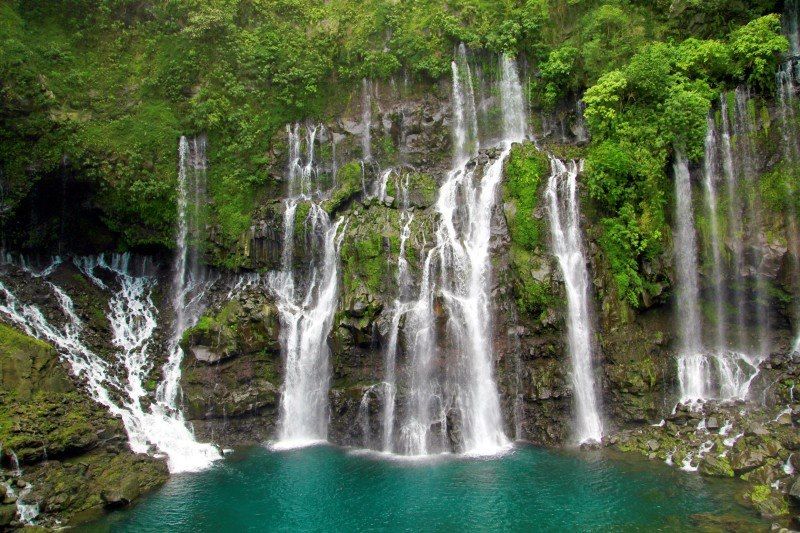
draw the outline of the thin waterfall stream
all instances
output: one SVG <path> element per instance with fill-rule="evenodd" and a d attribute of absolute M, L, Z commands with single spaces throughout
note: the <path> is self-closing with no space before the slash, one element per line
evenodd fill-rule
<path fill-rule="evenodd" d="M 572 161 L 565 165 L 560 159 L 550 156 L 551 170 L 546 192 L 553 250 L 564 278 L 567 297 L 567 317 L 568 343 L 572 366 L 572 378 L 577 416 L 575 432 L 578 443 L 601 442 L 603 431 L 592 364 L 594 340 L 590 309 L 590 286 L 580 227 L 580 217 L 577 187 L 578 164 Z"/>

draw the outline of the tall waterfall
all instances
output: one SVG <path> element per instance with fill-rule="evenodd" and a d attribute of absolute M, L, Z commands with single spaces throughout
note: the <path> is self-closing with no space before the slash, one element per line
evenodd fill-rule
<path fill-rule="evenodd" d="M 592 366 L 593 329 L 590 314 L 589 300 L 590 296 L 589 279 L 580 231 L 579 203 L 577 195 L 577 185 L 578 165 L 573 161 L 567 165 L 551 156 L 551 170 L 546 193 L 553 248 L 565 281 L 568 307 L 568 339 L 572 365 L 572 380 L 576 399 L 577 421 L 576 435 L 579 443 L 592 441 L 599 442 L 602 438 L 602 426 L 599 411 Z"/>
<path fill-rule="evenodd" d="M 197 297 L 204 289 L 208 282 L 206 271 L 202 267 L 199 257 L 200 241 L 200 207 L 205 201 L 206 173 L 205 137 L 192 139 L 191 148 L 188 139 L 182 136 L 179 143 L 178 208 L 178 225 L 176 237 L 176 250 L 173 267 L 172 292 L 173 325 L 169 342 L 169 357 L 164 367 L 164 379 L 159 386 L 156 394 L 159 405 L 167 411 L 181 412 L 177 404 L 180 378 L 180 365 L 184 355 L 180 342 L 183 332 L 197 320 L 202 311 Z"/>
<path fill-rule="evenodd" d="M 701 327 L 700 323 L 699 282 L 697 252 L 691 185 L 687 158 L 682 151 L 676 148 L 674 169 L 676 198 L 675 203 L 676 210 L 675 214 L 676 222 L 675 247 L 677 290 L 677 309 L 679 328 L 678 372 L 681 402 L 706 398 L 708 385 L 708 363 L 702 349 Z"/>
<path fill-rule="evenodd" d="M 285 375 L 281 398 L 278 448 L 288 448 L 302 446 L 327 439 L 329 412 L 330 353 L 327 341 L 337 303 L 339 251 L 342 236 L 339 232 L 341 220 L 333 224 L 320 204 L 323 198 L 314 157 L 314 149 L 317 127 L 306 128 L 306 152 L 304 161 L 299 124 L 287 130 L 289 139 L 288 198 L 284 203 L 284 236 L 281 271 L 272 273 L 269 280 L 269 286 L 275 297 L 281 321 L 281 340 L 282 354 L 285 360 Z M 294 248 L 297 207 L 301 201 L 309 205 L 308 213 L 303 223 L 307 238 L 308 266 L 304 276 L 295 276 Z"/>
<path fill-rule="evenodd" d="M 409 182 L 410 176 L 406 174 L 405 179 L 397 179 L 397 188 L 402 209 L 400 222 L 402 226 L 397 262 L 396 280 L 398 291 L 392 311 L 389 334 L 384 356 L 384 397 L 382 417 L 383 434 L 382 439 L 382 450 L 387 453 L 393 451 L 397 385 L 396 364 L 400 322 L 409 305 L 413 281 L 412 281 L 406 254 L 407 242 L 411 235 L 411 225 L 414 219 L 414 214 L 409 209 Z"/>
<path fill-rule="evenodd" d="M 717 351 L 727 349 L 727 330 L 725 318 L 725 298 L 723 276 L 721 237 L 718 216 L 718 204 L 717 181 L 719 168 L 717 135 L 713 119 L 710 115 L 707 120 L 707 133 L 705 141 L 704 174 L 704 185 L 707 213 L 709 224 L 709 235 L 711 252 L 714 310 L 716 324 L 714 344 Z"/>
<path fill-rule="evenodd" d="M 745 399 L 758 370 L 758 366 L 768 349 L 768 322 L 764 276 L 759 272 L 761 257 L 745 253 L 746 239 L 759 236 L 760 208 L 755 191 L 750 194 L 742 194 L 742 187 L 753 189 L 755 185 L 753 151 L 746 136 L 756 129 L 748 117 L 746 92 L 739 90 L 736 94 L 736 109 L 731 113 L 726 96 L 721 99 L 721 124 L 717 124 L 712 115 L 708 117 L 703 172 L 703 189 L 707 222 L 706 263 L 710 268 L 709 277 L 713 299 L 713 332 L 706 332 L 711 340 L 703 343 L 704 319 L 699 310 L 699 270 L 688 163 L 681 153 L 676 154 L 675 172 L 676 184 L 676 230 L 675 234 L 676 276 L 678 284 L 679 347 L 678 368 L 681 401 Z M 747 279 L 754 279 L 754 298 L 748 297 Z M 726 208 L 726 234 L 720 224 L 722 205 Z M 757 337 L 750 335 L 749 323 L 756 321 Z M 731 252 L 729 262 L 722 250 L 727 246 Z M 729 320 L 733 317 L 735 326 L 729 334 Z M 724 181 L 725 187 L 721 195 L 717 185 Z"/>
<path fill-rule="evenodd" d="M 372 114 L 372 81 L 365 78 L 362 81 L 362 156 L 364 161 L 368 161 L 372 160 L 371 134 Z"/>
<path fill-rule="evenodd" d="M 479 146 L 474 95 L 465 49 L 460 46 L 457 58 L 451 65 L 453 76 L 453 167 L 441 185 L 435 207 L 439 217 L 435 245 L 425 257 L 419 296 L 408 313 L 405 330 L 407 348 L 412 357 L 405 418 L 400 427 L 399 451 L 406 454 L 426 454 L 447 449 L 448 409 L 454 410 L 460 421 L 462 451 L 469 454 L 483 455 L 497 453 L 509 444 L 504 432 L 498 392 L 494 379 L 490 299 L 491 265 L 489 250 L 492 217 L 504 164 L 510 153 L 513 142 L 525 140 L 526 127 L 522 92 L 514 59 L 502 56 L 500 91 L 503 121 L 503 136 L 498 157 L 484 169 L 480 178 L 469 161 L 477 152 Z M 441 296 L 447 319 L 446 334 L 452 348 L 452 358 L 444 382 L 440 381 L 434 368 L 437 351 L 436 315 L 434 305 L 437 294 Z"/>
<path fill-rule="evenodd" d="M 796 105 L 797 81 L 800 80 L 800 25 L 798 25 L 798 13 L 800 6 L 796 0 L 787 0 L 783 17 L 784 29 L 790 43 L 789 55 L 785 59 L 777 75 L 777 82 L 781 115 L 780 113 L 784 164 L 788 166 L 789 171 L 794 173 L 800 159 L 800 137 L 797 133 L 797 120 Z M 792 275 L 792 282 L 795 292 L 795 339 L 793 345 L 793 352 L 800 352 L 800 280 L 800 230 L 797 218 L 798 214 L 793 200 L 798 193 L 794 179 L 787 193 L 790 199 L 787 214 L 787 240 L 793 264 Z"/>

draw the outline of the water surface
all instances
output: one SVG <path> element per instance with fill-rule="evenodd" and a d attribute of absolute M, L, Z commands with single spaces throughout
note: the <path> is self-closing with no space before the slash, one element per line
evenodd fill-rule
<path fill-rule="evenodd" d="M 276 452 L 261 448 L 240 450 L 204 473 L 178 475 L 131 510 L 115 513 L 80 531 L 172 531 L 177 532 L 218 531 L 371 531 L 391 529 L 408 531 L 513 530 L 560 531 L 669 531 L 693 529 L 700 523 L 695 515 L 709 513 L 762 527 L 750 512 L 733 502 L 734 482 L 704 479 L 654 462 L 627 459 L 598 452 L 558 452 L 523 446 L 502 457 L 482 460 L 449 457 L 422 461 L 398 460 L 324 445 L 298 450 Z"/>

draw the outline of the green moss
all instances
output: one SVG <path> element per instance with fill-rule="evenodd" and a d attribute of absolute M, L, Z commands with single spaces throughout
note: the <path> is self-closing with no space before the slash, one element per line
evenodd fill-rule
<path fill-rule="evenodd" d="M 540 194 L 540 189 L 549 170 L 549 162 L 545 154 L 537 150 L 533 144 L 518 145 L 513 149 L 506 166 L 505 199 L 514 205 L 514 212 L 508 221 L 512 242 L 526 250 L 533 251 L 541 244 L 542 236 L 542 223 L 534 218 L 533 212 L 539 202 Z"/>
<path fill-rule="evenodd" d="M 538 271 L 542 269 L 541 263 L 542 259 L 533 255 L 526 250 L 517 245 L 512 245 L 510 256 L 514 277 L 514 292 L 517 308 L 522 314 L 539 319 L 543 319 L 550 308 L 554 307 L 557 303 L 557 299 L 548 283 L 536 279 Z"/>
<path fill-rule="evenodd" d="M 781 495 L 774 492 L 769 485 L 754 485 L 747 496 L 753 505 L 759 512 L 762 516 L 773 517 L 779 517 L 789 515 L 789 510 L 788 503 Z"/>
<path fill-rule="evenodd" d="M 336 177 L 337 186 L 332 193 L 331 198 L 323 203 L 323 209 L 329 214 L 333 214 L 342 208 L 348 201 L 361 192 L 362 168 L 359 161 L 350 161 L 338 169 Z"/>
<path fill-rule="evenodd" d="M 295 213 L 295 234 L 299 234 L 301 233 L 311 208 L 311 202 L 302 202 L 297 205 Z"/>
<path fill-rule="evenodd" d="M 0 357 L 5 358 L 13 357 L 15 353 L 25 354 L 37 351 L 44 351 L 51 352 L 53 349 L 49 344 L 41 340 L 27 335 L 7 325 L 0 323 Z"/>
<path fill-rule="evenodd" d="M 349 265 L 351 273 L 359 277 L 369 291 L 375 293 L 381 290 L 383 280 L 387 270 L 387 260 L 384 253 L 383 238 L 379 233 L 372 233 L 367 236 L 350 243 L 346 250 L 342 249 L 342 261 Z"/>

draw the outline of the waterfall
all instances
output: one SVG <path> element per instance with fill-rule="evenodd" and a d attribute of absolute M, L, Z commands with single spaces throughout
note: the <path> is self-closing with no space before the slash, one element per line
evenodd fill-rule
<path fill-rule="evenodd" d="M 188 141 L 182 136 L 179 145 L 178 189 L 178 221 L 171 301 L 174 316 L 166 346 L 168 356 L 163 368 L 163 378 L 156 390 L 156 400 L 145 409 L 149 399 L 144 384 L 152 367 L 153 337 L 157 327 L 157 310 L 151 299 L 155 280 L 148 273 L 153 267 L 137 265 L 135 274 L 129 255 L 74 258 L 74 263 L 100 289 L 111 292 L 107 316 L 113 335 L 111 341 L 116 349 L 112 365 L 90 349 L 83 341 L 84 325 L 76 313 L 71 297 L 54 283 L 46 282 L 67 321 L 59 328 L 50 323 L 36 306 L 21 302 L 9 288 L 0 283 L 5 302 L 0 307 L 0 311 L 29 334 L 46 340 L 54 345 L 69 364 L 73 374 L 84 380 L 93 398 L 123 420 L 131 448 L 138 453 L 156 451 L 167 456 L 171 472 L 196 471 L 207 467 L 221 455 L 214 446 L 197 442 L 185 421 L 178 404 L 181 361 L 184 355 L 179 343 L 183 331 L 193 324 L 201 312 L 202 294 L 209 282 L 200 266 L 198 255 L 200 208 L 205 187 L 205 138 Z M 39 272 L 33 271 L 22 262 L 20 266 L 32 276 L 43 279 L 52 274 L 62 261 L 57 257 L 50 266 Z M 97 273 L 98 269 L 111 273 L 116 285 L 110 286 Z"/>
<path fill-rule="evenodd" d="M 800 54 L 800 25 L 798 25 L 798 13 L 800 6 L 797 0 L 786 0 L 783 19 L 784 27 L 784 31 L 789 40 L 790 46 L 789 51 L 791 58 L 797 58 Z"/>
<path fill-rule="evenodd" d="M 800 29 L 798 25 L 798 4 L 796 0 L 787 1 L 783 19 L 785 32 L 790 42 L 789 57 L 786 58 L 777 75 L 777 82 L 779 98 L 782 140 L 784 160 L 790 171 L 794 172 L 800 158 L 800 137 L 796 132 L 797 123 L 796 108 L 796 80 L 800 79 Z M 789 198 L 787 214 L 787 236 L 788 246 L 792 259 L 792 283 L 795 289 L 794 306 L 796 332 L 792 350 L 800 353 L 800 297 L 796 294 L 800 289 L 800 228 L 798 228 L 797 214 L 793 201 L 797 194 L 793 180 L 787 192 Z"/>
<path fill-rule="evenodd" d="M 180 375 L 180 365 L 184 355 L 180 342 L 184 331 L 198 320 L 203 309 L 198 298 L 203 292 L 209 282 L 205 271 L 202 267 L 199 256 L 201 238 L 200 227 L 200 207 L 205 202 L 206 170 L 205 139 L 193 139 L 191 148 L 188 139 L 182 136 L 179 143 L 178 208 L 178 224 L 176 238 L 176 252 L 173 265 L 172 294 L 173 323 L 169 344 L 169 356 L 164 368 L 164 379 L 158 387 L 156 395 L 158 403 L 165 411 L 180 412 L 178 402 Z"/>
<path fill-rule="evenodd" d="M 687 159 L 682 150 L 676 148 L 674 168 L 676 199 L 676 221 L 675 244 L 677 295 L 677 309 L 679 328 L 678 372 L 681 401 L 692 401 L 706 398 L 709 378 L 708 362 L 702 350 L 699 296 L 699 282 L 697 252 L 691 185 Z"/>
<path fill-rule="evenodd" d="M 498 157 L 484 169 L 483 176 L 479 179 L 469 161 L 477 153 L 478 137 L 472 82 L 463 47 L 459 47 L 458 61 L 452 61 L 453 85 L 453 167 L 441 185 L 435 207 L 439 218 L 435 245 L 426 255 L 419 296 L 409 312 L 405 330 L 407 345 L 412 356 L 406 421 L 401 425 L 401 452 L 409 454 L 426 454 L 446 449 L 448 410 L 454 408 L 461 423 L 461 447 L 465 453 L 477 455 L 494 454 L 508 446 L 509 442 L 504 432 L 498 392 L 494 379 L 490 298 L 491 268 L 490 253 L 491 221 L 504 164 L 510 153 L 512 143 L 524 140 L 526 128 L 522 91 L 514 60 L 507 56 L 502 57 L 500 90 L 503 121 L 503 136 Z M 434 301 L 438 289 L 447 317 L 447 333 L 455 360 L 449 365 L 445 383 L 440 383 L 435 376 L 436 339 Z M 434 267 L 438 267 L 438 286 Z"/>
<path fill-rule="evenodd" d="M 727 348 L 727 333 L 724 306 L 725 302 L 721 245 L 721 238 L 718 217 L 716 184 L 718 175 L 719 164 L 717 155 L 718 151 L 716 129 L 713 118 L 709 116 L 707 120 L 707 133 L 705 141 L 704 174 L 704 186 L 707 214 L 709 225 L 709 234 L 711 253 L 713 289 L 715 319 L 716 323 L 715 342 L 715 350 L 718 352 Z"/>
<path fill-rule="evenodd" d="M 406 253 L 407 242 L 411 234 L 411 225 L 414 219 L 414 214 L 409 211 L 409 198 L 408 193 L 410 176 L 406 174 L 404 179 L 398 178 L 397 182 L 400 204 L 402 206 L 401 219 L 402 228 L 400 236 L 400 243 L 397 261 L 396 280 L 398 291 L 397 297 L 394 302 L 388 340 L 384 355 L 384 394 L 382 424 L 383 429 L 382 450 L 387 453 L 393 450 L 397 383 L 396 370 L 397 346 L 399 334 L 400 321 L 407 310 L 412 284 Z"/>
<path fill-rule="evenodd" d="M 371 135 L 372 113 L 372 81 L 365 78 L 362 81 L 362 157 L 364 161 L 372 161 Z"/>
<path fill-rule="evenodd" d="M 709 240 L 715 320 L 714 348 L 710 354 L 714 360 L 719 391 L 717 397 L 723 400 L 741 398 L 745 398 L 749 389 L 749 385 L 757 372 L 757 366 L 746 354 L 730 348 L 727 331 L 726 294 L 723 275 L 724 267 L 722 256 L 722 235 L 719 227 L 717 181 L 720 174 L 720 149 L 714 120 L 710 115 L 707 121 L 707 133 L 705 141 L 704 172 L 704 189 L 709 227 Z M 729 137 L 724 144 L 730 146 Z"/>
<path fill-rule="evenodd" d="M 329 419 L 328 396 L 330 377 L 329 349 L 327 341 L 337 303 L 339 250 L 344 233 L 338 231 L 342 220 L 332 223 L 320 203 L 324 196 L 319 186 L 314 157 L 314 145 L 317 128 L 307 128 L 305 164 L 302 160 L 299 126 L 295 125 L 294 129 L 287 128 L 289 139 L 288 198 L 284 203 L 284 238 L 281 270 L 270 274 L 268 285 L 275 297 L 282 327 L 280 341 L 285 364 L 285 374 L 281 399 L 277 448 L 292 448 L 326 440 Z M 310 257 L 306 279 L 296 279 L 293 261 L 294 236 L 297 208 L 300 201 L 309 203 L 309 211 L 304 223 L 309 242 L 306 252 Z"/>
<path fill-rule="evenodd" d="M 592 441 L 599 442 L 602 438 L 602 429 L 592 367 L 593 326 L 591 322 L 589 302 L 590 295 L 589 278 L 582 244 L 577 186 L 578 165 L 573 161 L 567 167 L 561 160 L 551 157 L 551 172 L 546 191 L 553 250 L 564 278 L 567 296 L 568 312 L 568 340 L 572 366 L 572 380 L 576 398 L 577 422 L 576 435 L 579 443 Z"/>
<path fill-rule="evenodd" d="M 741 174 L 743 185 L 747 187 L 750 193 L 746 196 L 744 220 L 750 224 L 745 228 L 750 237 L 755 237 L 760 245 L 761 225 L 761 214 L 759 184 L 757 172 L 756 149 L 752 137 L 757 129 L 749 108 L 750 96 L 748 90 L 738 87 L 735 92 L 735 129 L 737 140 L 737 154 L 739 158 L 738 164 Z M 756 287 L 756 292 L 752 307 L 757 320 L 757 335 L 758 349 L 757 356 L 760 360 L 767 356 L 769 345 L 769 336 L 768 293 L 765 276 L 760 273 L 763 254 L 754 254 L 750 261 L 749 269 L 755 277 Z"/>
<path fill-rule="evenodd" d="M 748 117 L 746 92 L 739 90 L 736 94 L 737 103 L 732 127 L 726 96 L 721 99 L 721 124 L 719 128 L 711 115 L 707 122 L 703 182 L 706 211 L 708 218 L 708 244 L 711 286 L 716 321 L 713 336 L 713 349 L 708 350 L 702 341 L 703 321 L 699 309 L 699 282 L 690 180 L 686 158 L 677 150 L 675 167 L 676 185 L 676 222 L 675 243 L 680 345 L 678 362 L 681 402 L 714 398 L 722 400 L 745 399 L 750 385 L 757 374 L 760 361 L 768 349 L 768 323 L 765 280 L 759 270 L 761 257 L 750 259 L 745 255 L 745 237 L 760 234 L 760 206 L 757 201 L 742 195 L 741 186 L 755 187 L 755 165 L 751 143 L 746 137 L 756 129 Z M 726 186 L 723 197 L 727 210 L 728 234 L 724 235 L 719 223 L 720 196 L 716 184 L 723 175 Z M 750 352 L 752 344 L 748 331 L 748 318 L 755 314 L 758 324 L 758 350 L 754 356 Z M 749 271 L 756 277 L 756 299 L 749 304 L 744 284 Z M 736 339 L 728 333 L 728 308 L 734 309 Z M 723 251 L 723 239 L 727 240 L 731 252 L 731 266 L 727 269 Z M 728 284 L 733 287 L 731 291 L 725 290 Z"/>
<path fill-rule="evenodd" d="M 743 349 L 746 344 L 746 326 L 745 295 L 742 285 L 741 274 L 744 270 L 744 254 L 742 238 L 743 232 L 741 217 L 741 204 L 739 200 L 738 181 L 734 163 L 729 110 L 726 96 L 722 94 L 721 99 L 722 135 L 723 144 L 722 148 L 723 168 L 726 180 L 726 188 L 728 204 L 728 228 L 733 258 L 732 270 L 733 268 L 734 305 L 736 309 L 736 327 L 739 349 Z"/>
<path fill-rule="evenodd" d="M 107 315 L 113 336 L 111 342 L 116 349 L 109 363 L 83 342 L 84 325 L 76 312 L 71 297 L 54 283 L 46 282 L 65 319 L 64 325 L 59 327 L 49 322 L 36 305 L 22 303 L 10 289 L 0 282 L 0 312 L 29 335 L 35 336 L 53 344 L 70 367 L 73 374 L 83 381 L 94 399 L 123 421 L 132 451 L 139 453 L 157 452 L 167 456 L 171 472 L 195 471 L 205 468 L 220 457 L 218 450 L 210 444 L 197 443 L 179 411 L 168 410 L 156 402 L 145 409 L 148 399 L 144 383 L 153 367 L 152 353 L 158 313 L 151 299 L 156 279 L 147 274 L 154 269 L 148 260 L 132 266 L 130 254 L 122 255 L 74 258 L 75 265 L 98 287 L 111 293 Z M 40 273 L 21 265 L 32 277 L 44 278 L 53 273 L 52 265 Z M 114 289 L 96 274 L 100 269 L 114 277 Z"/>

